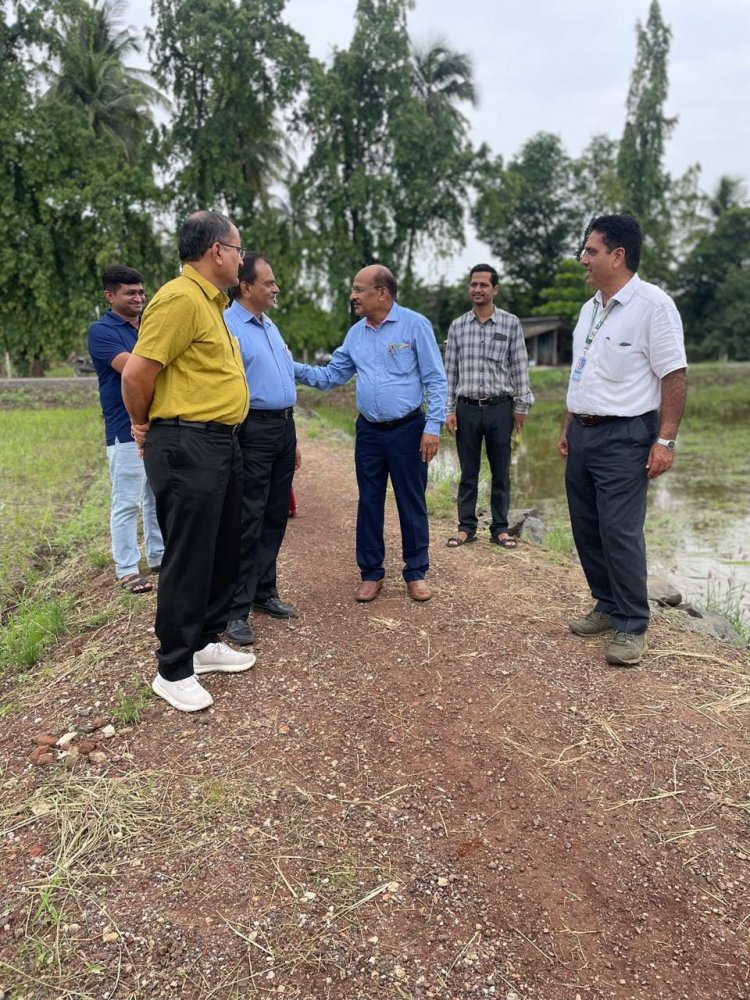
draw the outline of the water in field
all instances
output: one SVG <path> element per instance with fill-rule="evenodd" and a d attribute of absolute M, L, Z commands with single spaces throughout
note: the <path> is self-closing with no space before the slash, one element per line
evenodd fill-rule
<path fill-rule="evenodd" d="M 699 433 L 686 429 L 680 432 L 678 450 L 672 470 L 655 481 L 650 488 L 647 528 L 650 570 L 676 584 L 686 598 L 700 604 L 708 588 L 725 593 L 730 588 L 740 595 L 746 614 L 750 615 L 750 463 L 746 450 L 746 429 L 723 429 L 719 447 L 715 434 L 706 433 L 705 428 Z M 567 517 L 563 478 L 564 466 L 556 451 L 554 434 L 548 438 L 526 433 L 514 455 L 512 477 L 512 507 L 538 507 L 550 521 Z M 442 437 L 440 459 L 445 471 L 458 477 L 458 463 L 453 442 Z"/>

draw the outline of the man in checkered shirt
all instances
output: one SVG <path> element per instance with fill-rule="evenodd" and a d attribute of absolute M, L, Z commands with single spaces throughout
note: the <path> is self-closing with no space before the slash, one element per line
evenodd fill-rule
<path fill-rule="evenodd" d="M 488 264 L 477 264 L 470 271 L 469 293 L 473 308 L 452 322 L 449 330 L 445 353 L 448 393 L 446 428 L 455 435 L 461 473 L 458 495 L 458 532 L 447 541 L 448 547 L 456 547 L 475 540 L 478 523 L 476 509 L 482 445 L 484 441 L 491 472 L 491 541 L 506 549 L 516 548 L 516 540 L 508 532 L 508 515 L 510 496 L 511 435 L 514 428 L 520 432 L 534 399 L 528 382 L 528 359 L 519 318 L 496 307 L 494 301 L 498 288 L 498 273 Z"/>

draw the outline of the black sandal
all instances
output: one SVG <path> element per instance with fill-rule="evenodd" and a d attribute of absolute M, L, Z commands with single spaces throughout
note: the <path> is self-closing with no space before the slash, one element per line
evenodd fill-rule
<path fill-rule="evenodd" d="M 468 534 L 467 532 L 462 532 L 468 536 L 463 539 L 458 536 L 458 534 L 450 537 L 446 543 L 446 547 L 455 548 L 476 541 L 477 537 L 476 533 L 472 534 Z"/>
<path fill-rule="evenodd" d="M 153 589 L 153 584 L 145 577 L 138 574 L 131 574 L 119 580 L 123 589 L 130 594 L 137 595 L 151 592 Z"/>

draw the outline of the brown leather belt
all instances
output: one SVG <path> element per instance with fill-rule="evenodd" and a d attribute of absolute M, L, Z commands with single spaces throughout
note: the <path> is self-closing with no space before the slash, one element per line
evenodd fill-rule
<path fill-rule="evenodd" d="M 571 415 L 582 425 L 588 427 L 595 426 L 616 419 L 620 418 L 616 415 L 599 415 L 579 414 L 575 413 Z"/>

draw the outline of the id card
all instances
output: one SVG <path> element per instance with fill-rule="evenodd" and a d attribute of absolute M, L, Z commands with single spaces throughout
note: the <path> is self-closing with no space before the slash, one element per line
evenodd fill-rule
<path fill-rule="evenodd" d="M 581 380 L 583 371 L 587 360 L 585 356 L 580 356 L 571 375 L 571 381 L 579 382 Z"/>

